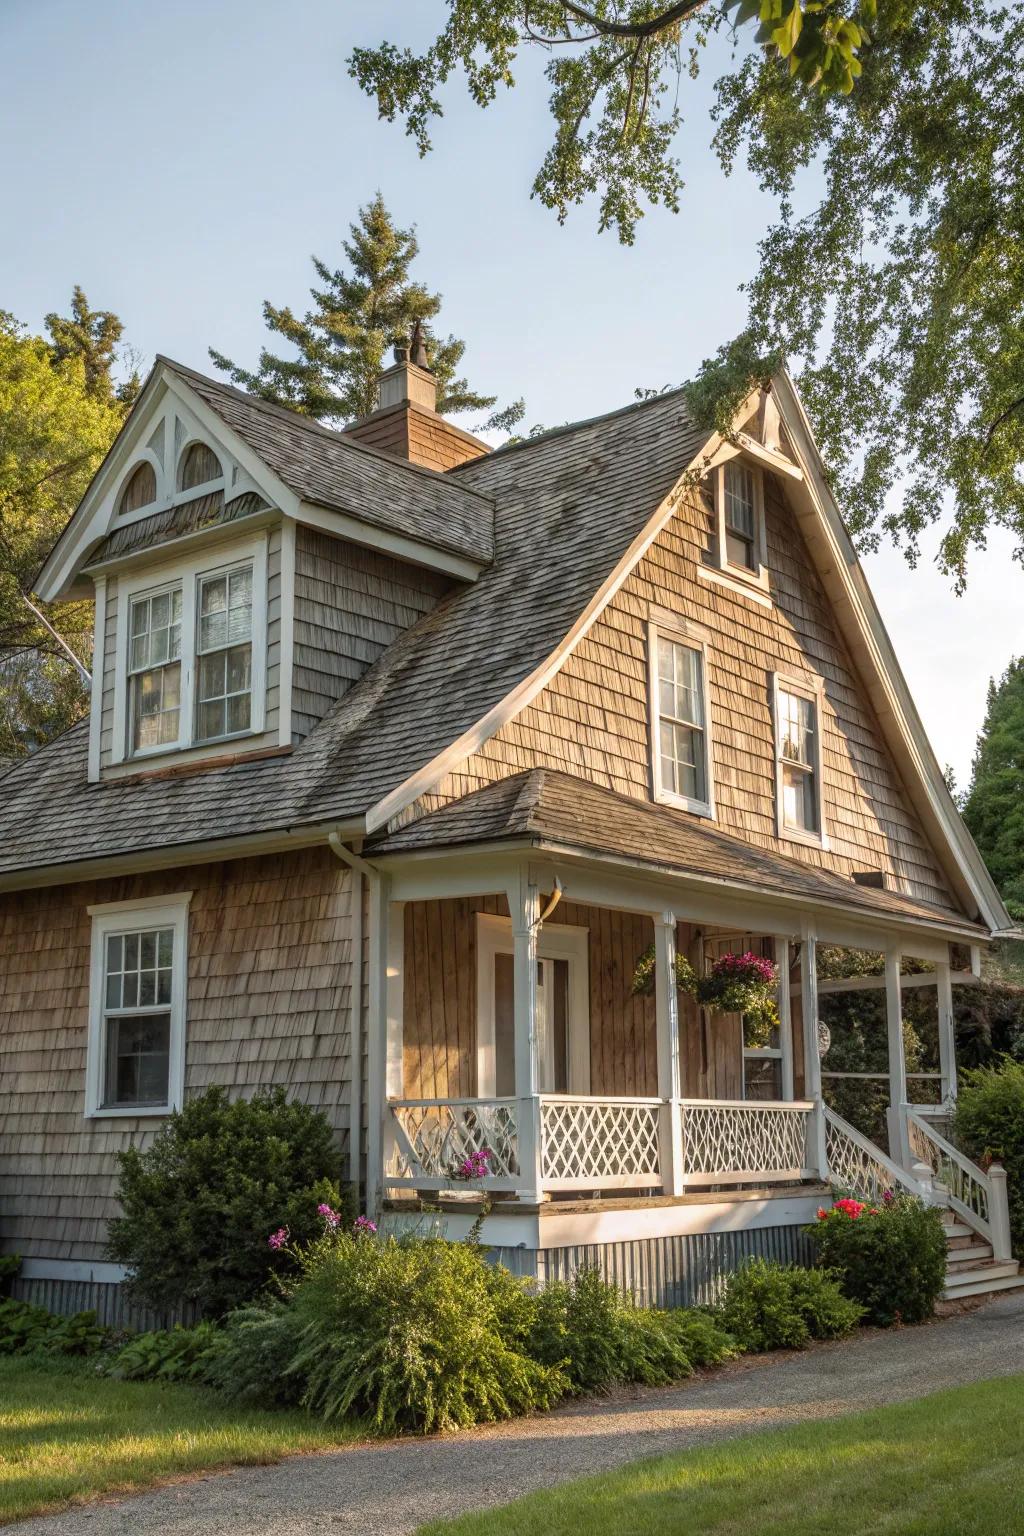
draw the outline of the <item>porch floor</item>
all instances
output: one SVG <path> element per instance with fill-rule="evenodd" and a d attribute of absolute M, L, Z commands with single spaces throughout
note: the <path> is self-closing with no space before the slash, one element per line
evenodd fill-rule
<path fill-rule="evenodd" d="M 488 1220 L 508 1216 L 536 1215 L 541 1219 L 576 1214 L 673 1208 L 785 1199 L 825 1197 L 830 1194 L 830 1186 L 818 1179 L 781 1184 L 777 1183 L 761 1186 L 725 1187 L 696 1190 L 676 1196 L 663 1195 L 612 1194 L 582 1198 L 567 1194 L 555 1194 L 545 1201 L 528 1203 L 517 1199 L 501 1199 L 493 1201 Z M 385 1211 L 407 1213 L 420 1211 L 422 1202 L 414 1198 L 392 1198 L 384 1204 Z M 450 1201 L 443 1191 L 431 1197 L 441 1207 L 458 1205 L 459 1210 L 473 1209 L 469 1203 Z"/>

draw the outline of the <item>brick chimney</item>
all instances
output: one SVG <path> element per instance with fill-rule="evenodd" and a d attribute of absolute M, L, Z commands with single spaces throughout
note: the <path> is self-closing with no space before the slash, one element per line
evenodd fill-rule
<path fill-rule="evenodd" d="M 381 375 L 378 409 L 345 429 L 345 433 L 362 442 L 431 469 L 444 471 L 489 452 L 489 446 L 436 413 L 437 381 L 429 367 L 421 325 L 417 320 L 408 343 L 399 343 L 394 349 L 395 363 Z"/>

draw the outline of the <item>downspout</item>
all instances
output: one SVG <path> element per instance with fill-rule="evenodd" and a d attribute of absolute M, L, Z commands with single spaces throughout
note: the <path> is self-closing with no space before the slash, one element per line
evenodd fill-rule
<path fill-rule="evenodd" d="M 349 1179 L 358 1205 L 360 1194 L 363 1088 L 363 1009 L 364 875 L 374 875 L 374 868 L 344 844 L 336 831 L 329 835 L 328 842 L 335 855 L 350 868 L 352 879 L 350 1001 L 350 1112 L 349 1135 Z"/>

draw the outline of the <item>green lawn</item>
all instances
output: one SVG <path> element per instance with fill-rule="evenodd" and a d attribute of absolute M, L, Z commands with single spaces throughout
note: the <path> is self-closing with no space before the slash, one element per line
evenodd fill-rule
<path fill-rule="evenodd" d="M 234 1408 L 200 1387 L 123 1382 L 98 1377 L 89 1363 L 54 1363 L 0 1358 L 0 1524 L 96 1494 L 139 1489 L 164 1478 L 232 1464 L 269 1463 L 291 1452 L 330 1449 L 354 1437 L 356 1431 L 326 1427 L 300 1415 Z"/>
<path fill-rule="evenodd" d="M 742 1438 L 713 1449 L 678 1453 L 524 1498 L 500 1510 L 424 1526 L 422 1536 L 613 1536 L 875 1536 L 992 1536 L 1024 1530 L 1024 1376 L 954 1389 L 898 1407 Z"/>

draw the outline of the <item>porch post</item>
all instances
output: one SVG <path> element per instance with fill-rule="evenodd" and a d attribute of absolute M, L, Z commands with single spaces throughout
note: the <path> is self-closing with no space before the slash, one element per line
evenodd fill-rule
<path fill-rule="evenodd" d="M 367 1121 L 367 1209 L 371 1214 L 378 1210 L 385 1191 L 384 1170 L 393 1148 L 387 1099 L 401 1097 L 403 1089 L 403 1022 L 404 904 L 390 902 L 390 878 L 375 872 L 369 878 L 369 969 Z"/>
<path fill-rule="evenodd" d="M 910 1168 L 910 1153 L 906 1130 L 905 1107 L 907 1103 L 907 1086 L 903 1031 L 901 973 L 901 952 L 898 946 L 890 945 L 885 954 L 885 982 L 890 1098 L 887 1118 L 890 1144 L 889 1155 L 904 1168 Z"/>
<path fill-rule="evenodd" d="M 678 990 L 676 984 L 676 917 L 673 911 L 663 911 L 655 917 L 655 969 L 658 1093 L 663 1102 L 660 1116 L 659 1153 L 663 1190 L 666 1195 L 680 1195 L 684 1189 L 682 1128 Z"/>
<path fill-rule="evenodd" d="M 787 936 L 774 935 L 775 960 L 778 973 L 779 1042 L 781 1053 L 781 1091 L 783 1100 L 791 1101 L 795 1098 L 794 1081 L 794 1066 L 790 974 L 790 944 Z"/>
<path fill-rule="evenodd" d="M 816 926 L 811 919 L 805 919 L 801 927 L 801 1000 L 803 1027 L 804 1080 L 804 1097 L 814 1102 L 813 1143 L 808 1149 L 810 1165 L 816 1168 L 822 1178 L 828 1178 L 828 1169 L 818 1033 L 819 1011 Z"/>
<path fill-rule="evenodd" d="M 950 966 L 949 961 L 936 963 L 938 1032 L 938 1039 L 941 1082 L 941 1097 L 943 1101 L 955 1099 L 957 1094 L 957 1073 L 955 1047 L 955 1025 Z"/>
<path fill-rule="evenodd" d="M 519 1198 L 528 1203 L 539 1203 L 542 1198 L 542 1133 L 539 1088 L 539 1045 L 537 1035 L 537 928 L 540 912 L 538 886 L 530 881 L 528 870 L 524 866 L 517 881 L 508 891 L 513 933 L 513 1004 L 517 1147 L 520 1181 Z"/>

